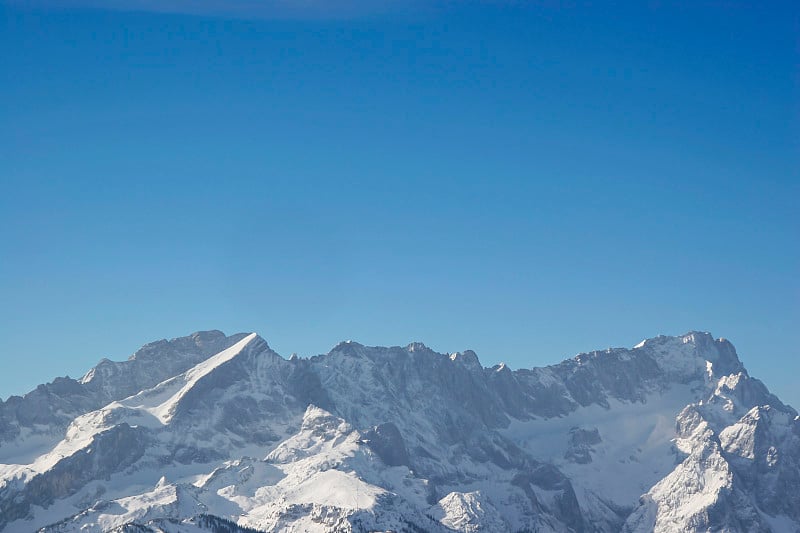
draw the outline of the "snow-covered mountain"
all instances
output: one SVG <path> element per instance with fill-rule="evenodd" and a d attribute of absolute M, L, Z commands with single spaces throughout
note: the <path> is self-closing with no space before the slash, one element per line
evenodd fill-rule
<path fill-rule="evenodd" d="M 404 347 L 368 347 L 344 341 L 323 356 L 283 359 L 255 334 L 226 335 L 213 331 L 147 345 L 123 362 L 102 361 L 79 380 L 60 378 L 25 395 L 0 402 L 0 532 L 87 532 L 410 531 L 423 532 L 481 531 L 628 532 L 661 531 L 748 531 L 800 532 L 800 417 L 747 373 L 730 342 L 704 333 L 649 339 L 632 348 L 585 353 L 550 367 L 514 370 L 502 365 L 484 369 L 473 351 L 441 355 L 416 342 Z"/>

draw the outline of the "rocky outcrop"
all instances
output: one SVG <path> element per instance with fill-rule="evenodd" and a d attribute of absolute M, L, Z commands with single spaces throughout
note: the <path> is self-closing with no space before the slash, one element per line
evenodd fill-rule
<path fill-rule="evenodd" d="M 93 531 L 444 531 L 792 531 L 800 528 L 800 422 L 798 415 L 747 373 L 730 342 L 702 333 L 650 339 L 632 348 L 590 352 L 545 368 L 514 370 L 503 364 L 484 369 L 473 351 L 440 354 L 417 342 L 404 347 L 371 347 L 343 342 L 323 356 L 283 359 L 255 334 L 226 335 L 213 331 L 146 345 L 126 362 L 103 361 L 80 380 L 62 378 L 0 405 L 0 531 Z"/>

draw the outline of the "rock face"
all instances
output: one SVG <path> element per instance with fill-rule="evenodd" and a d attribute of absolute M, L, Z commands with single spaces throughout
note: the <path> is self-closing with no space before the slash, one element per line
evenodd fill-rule
<path fill-rule="evenodd" d="M 209 531 L 545 531 L 570 532 L 721 531 L 800 531 L 800 417 L 746 372 L 731 343 L 704 333 L 649 339 L 632 348 L 585 353 L 553 366 L 513 371 L 504 364 L 484 369 L 474 352 L 439 354 L 417 342 L 404 347 L 368 347 L 352 342 L 341 343 L 323 356 L 283 359 L 255 334 L 226 335 L 213 331 L 146 345 L 125 362 L 102 361 L 79 380 L 62 378 L 0 404 L 0 530 L 9 532 L 50 531 L 188 532 Z"/>
<path fill-rule="evenodd" d="M 569 430 L 568 448 L 564 455 L 565 459 L 582 464 L 590 463 L 592 460 L 591 454 L 594 450 L 593 445 L 600 444 L 602 441 L 597 428 L 588 429 L 584 428 L 574 427 Z"/>
<path fill-rule="evenodd" d="M 113 401 L 128 397 L 187 370 L 242 339 L 247 334 L 240 334 L 227 337 L 220 331 L 207 331 L 176 339 L 155 341 L 144 346 L 126 361 L 116 362 L 104 359 L 81 379 L 57 378 L 51 383 L 41 385 L 23 397 L 12 396 L 5 402 L 0 401 L 0 446 L 21 436 L 52 437 L 56 443 L 70 422 L 77 416 L 102 407 Z"/>

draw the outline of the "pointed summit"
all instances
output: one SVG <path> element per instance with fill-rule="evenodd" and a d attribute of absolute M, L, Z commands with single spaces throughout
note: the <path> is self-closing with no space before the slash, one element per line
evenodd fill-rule
<path fill-rule="evenodd" d="M 657 337 L 645 340 L 634 347 L 633 351 L 641 351 L 649 354 L 668 373 L 678 376 L 691 377 L 701 375 L 711 370 L 713 376 L 719 377 L 738 372 L 745 371 L 733 345 L 725 339 L 715 339 L 709 332 L 701 332 L 693 331 L 677 337 L 673 337 L 661 335 Z"/>
<path fill-rule="evenodd" d="M 463 352 L 456 352 L 450 355 L 450 359 L 455 362 L 461 364 L 470 370 L 482 370 L 483 368 L 476 353 L 471 350 L 466 350 Z"/>
<path fill-rule="evenodd" d="M 104 361 L 82 382 L 62 379 L 0 406 L 0 531 L 122 531 L 143 525 L 160 530 L 233 530 L 240 526 L 260 531 L 413 530 L 443 533 L 455 531 L 584 531 L 589 525 L 599 533 L 693 530 L 698 522 L 705 529 L 762 531 L 796 529 L 800 520 L 800 419 L 759 381 L 746 374 L 731 343 L 702 332 L 649 339 L 632 349 L 616 348 L 588 352 L 547 367 L 515 370 L 502 363 L 484 370 L 475 352 L 436 353 L 421 343 L 387 347 L 341 342 L 327 355 L 286 361 L 255 333 L 227 337 L 215 330 L 149 344 L 134 359 L 122 362 Z M 121 386 L 135 387 L 160 379 L 125 398 L 106 401 Z M 225 348 L 209 355 L 207 350 L 219 342 Z"/>

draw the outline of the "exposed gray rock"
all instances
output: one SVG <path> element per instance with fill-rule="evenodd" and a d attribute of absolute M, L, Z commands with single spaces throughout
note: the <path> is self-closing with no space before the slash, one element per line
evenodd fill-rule
<path fill-rule="evenodd" d="M 402 435 L 397 427 L 394 423 L 388 422 L 374 427 L 364 433 L 364 439 L 368 446 L 380 457 L 383 462 L 389 466 L 393 466 L 410 465 L 410 458 L 404 441 Z"/>
<path fill-rule="evenodd" d="M 0 399 L 0 455 L 2 455 L 2 444 L 18 437 L 23 428 L 41 433 L 43 425 L 51 435 L 58 436 L 74 418 L 103 406 L 112 401 L 127 397 L 184 371 L 241 340 L 248 334 L 241 333 L 227 337 L 221 331 L 195 332 L 187 337 L 152 342 L 142 347 L 126 361 L 118 362 L 103 359 L 80 380 L 64 377 L 57 378 L 51 383 L 40 385 L 33 391 L 23 396 L 11 396 L 4 402 Z"/>
<path fill-rule="evenodd" d="M 766 531 L 800 527 L 800 417 L 746 372 L 730 342 L 702 333 L 650 339 L 633 348 L 589 352 L 550 367 L 516 370 L 503 365 L 483 369 L 474 351 L 440 355 L 419 342 L 403 347 L 369 347 L 353 342 L 339 343 L 330 353 L 310 358 L 281 358 L 259 336 L 227 336 L 215 331 L 147 344 L 126 362 L 102 361 L 80 381 L 62 378 L 0 404 L 0 457 L 23 458 L 0 467 L 0 530 L 19 531 L 51 524 L 50 531 L 100 531 L 99 516 L 127 516 L 109 531 L 244 531 L 247 524 L 270 530 L 366 531 L 370 530 L 459 531 Z M 629 496 L 609 495 L 588 481 L 628 435 L 638 442 L 612 463 L 663 469 Z M 174 501 L 161 494 L 167 485 L 176 488 Z M 538 455 L 537 445 L 557 450 L 547 457 Z M 607 480 L 609 488 L 630 482 L 621 477 Z M 45 456 L 61 440 L 63 453 Z M 170 485 L 161 472 L 183 478 Z M 24 443 L 35 442 L 40 449 L 25 450 Z"/>
<path fill-rule="evenodd" d="M 602 442 L 599 432 L 597 428 L 586 429 L 586 428 L 573 427 L 570 431 L 567 450 L 564 455 L 567 460 L 582 464 L 586 464 L 592 462 L 591 453 L 593 450 L 592 446 Z"/>

